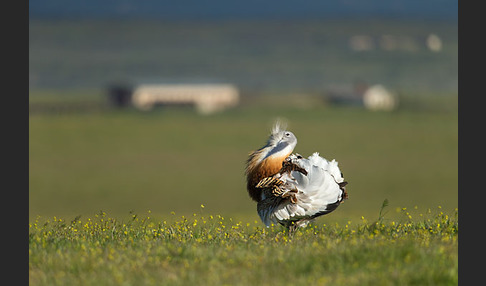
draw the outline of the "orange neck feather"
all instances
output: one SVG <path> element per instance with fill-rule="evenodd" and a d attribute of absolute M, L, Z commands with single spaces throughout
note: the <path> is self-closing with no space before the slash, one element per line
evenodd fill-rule
<path fill-rule="evenodd" d="M 264 178 L 272 176 L 278 173 L 282 167 L 283 162 L 291 153 L 279 157 L 271 156 L 259 162 L 258 161 L 257 151 L 251 154 L 248 160 L 247 165 L 246 173 L 247 177 L 247 189 L 251 198 L 257 202 L 261 200 L 261 190 L 254 187 L 259 183 L 258 182 Z"/>

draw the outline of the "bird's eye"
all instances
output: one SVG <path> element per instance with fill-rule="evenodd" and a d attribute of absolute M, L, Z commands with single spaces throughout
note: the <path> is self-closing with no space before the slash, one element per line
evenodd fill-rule
<path fill-rule="evenodd" d="M 289 137 L 290 136 L 290 132 L 286 132 L 285 135 L 285 136 Z"/>

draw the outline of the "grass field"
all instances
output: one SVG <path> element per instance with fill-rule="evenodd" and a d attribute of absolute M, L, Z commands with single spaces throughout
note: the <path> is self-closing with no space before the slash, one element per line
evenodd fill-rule
<path fill-rule="evenodd" d="M 319 106 L 304 110 L 287 107 L 271 108 L 243 108 L 205 117 L 188 110 L 161 110 L 146 114 L 133 111 L 119 111 L 57 115 L 34 115 L 29 117 L 29 217 L 61 215 L 69 216 L 88 215 L 103 210 L 115 216 L 150 210 L 156 215 L 168 215 L 172 210 L 180 214 L 190 214 L 203 203 L 209 211 L 226 215 L 251 214 L 251 219 L 256 218 L 255 206 L 245 191 L 244 167 L 248 152 L 265 144 L 273 120 L 279 116 L 286 119 L 299 140 L 295 151 L 305 156 L 318 152 L 327 159 L 336 159 L 347 180 L 350 198 L 335 214 L 347 218 L 374 215 L 384 199 L 388 199 L 392 208 L 418 206 L 424 208 L 440 206 L 450 210 L 457 207 L 458 162 L 457 149 L 457 113 L 399 111 L 392 113 L 374 113 L 356 108 L 330 108 Z"/>
<path fill-rule="evenodd" d="M 134 215 L 129 220 L 121 220 L 107 216 L 103 211 L 91 218 L 68 221 L 56 217 L 42 224 L 34 220 L 29 226 L 29 285 L 305 285 L 458 285 L 458 265 L 457 246 L 458 230 L 457 211 L 449 215 L 444 213 L 440 209 L 428 210 L 425 214 L 401 209 L 402 219 L 396 222 L 380 219 L 368 222 L 365 218 L 357 222 L 348 221 L 343 225 L 336 223 L 311 225 L 290 235 L 278 227 L 265 228 L 258 222 L 246 223 L 219 216 L 206 215 L 203 208 L 200 213 L 171 222 L 154 220 L 148 216 L 141 217 Z"/>
<path fill-rule="evenodd" d="M 189 109 L 161 109 L 147 114 L 131 110 L 57 114 L 34 114 L 29 117 L 29 278 L 32 285 L 207 285 L 228 284 L 245 285 L 296 284 L 383 285 L 388 284 L 457 285 L 458 129 L 458 112 L 431 112 L 402 109 L 391 113 L 371 112 L 358 108 L 317 105 L 297 108 L 283 105 L 247 106 L 208 116 L 202 116 Z M 265 144 L 271 125 L 277 117 L 286 119 L 299 140 L 295 151 L 307 157 L 316 151 L 328 159 L 336 159 L 348 183 L 349 199 L 334 212 L 317 220 L 312 226 L 289 237 L 280 227 L 264 228 L 257 215 L 255 203 L 251 201 L 245 190 L 244 165 L 248 152 Z M 379 217 L 380 208 L 386 198 L 389 204 Z"/>

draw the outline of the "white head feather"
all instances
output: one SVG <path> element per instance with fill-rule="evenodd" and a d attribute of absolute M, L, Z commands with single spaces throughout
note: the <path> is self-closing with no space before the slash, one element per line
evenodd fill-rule
<path fill-rule="evenodd" d="M 287 126 L 287 124 L 280 119 L 277 119 L 272 128 L 270 136 L 267 143 L 267 146 L 275 146 L 283 137 L 285 133 Z"/>

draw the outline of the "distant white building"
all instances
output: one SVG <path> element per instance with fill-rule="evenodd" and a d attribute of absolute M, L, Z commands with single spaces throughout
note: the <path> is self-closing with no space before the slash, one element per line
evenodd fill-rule
<path fill-rule="evenodd" d="M 427 37 L 426 42 L 426 44 L 429 49 L 430 50 L 434 52 L 440 52 L 442 49 L 442 41 L 439 36 L 438 36 L 435 34 L 431 34 Z"/>
<path fill-rule="evenodd" d="M 398 99 L 396 95 L 387 90 L 384 86 L 378 84 L 369 87 L 363 94 L 363 103 L 366 108 L 374 111 L 378 110 L 391 111 L 395 109 L 398 105 Z"/>
<path fill-rule="evenodd" d="M 153 84 L 151 85 L 141 85 L 135 88 L 132 95 L 132 104 L 137 108 L 141 110 L 150 110 L 156 105 L 174 105 L 191 104 L 195 106 L 199 113 L 207 114 L 222 110 L 227 108 L 236 106 L 239 101 L 239 93 L 237 88 L 230 84 Z"/>
<path fill-rule="evenodd" d="M 367 35 L 355 35 L 350 37 L 349 41 L 349 45 L 353 51 L 369 51 L 374 49 L 375 47 L 374 41 L 373 41 L 372 37 L 371 37 Z"/>
<path fill-rule="evenodd" d="M 372 51 L 376 49 L 386 51 L 398 51 L 415 52 L 420 50 L 421 45 L 419 41 L 413 36 L 401 35 L 396 35 L 384 34 L 379 36 L 359 35 L 354 35 L 350 37 L 348 42 L 349 46 L 353 51 L 362 52 L 367 52 Z M 431 42 L 434 49 L 437 45 L 437 39 L 433 37 L 426 42 Z M 430 49 L 431 45 L 427 44 Z"/>

